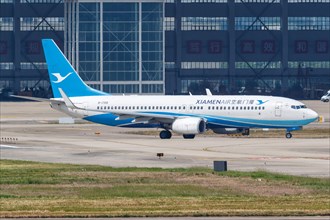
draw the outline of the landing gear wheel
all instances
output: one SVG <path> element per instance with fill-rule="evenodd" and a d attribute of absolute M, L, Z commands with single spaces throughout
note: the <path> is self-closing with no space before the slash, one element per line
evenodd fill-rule
<path fill-rule="evenodd" d="M 159 136 L 160 136 L 161 139 L 170 139 L 172 135 L 170 131 L 166 130 L 162 130 L 164 131 L 161 131 Z"/>
<path fill-rule="evenodd" d="M 292 135 L 289 131 L 287 134 L 286 132 L 286 138 L 290 139 L 291 137 L 292 139 Z"/>
<path fill-rule="evenodd" d="M 193 134 L 183 134 L 183 138 L 186 139 L 194 139 L 195 137 L 195 135 Z"/>
<path fill-rule="evenodd" d="M 250 134 L 250 130 L 248 129 L 243 129 L 242 135 L 245 136 L 249 136 Z"/>

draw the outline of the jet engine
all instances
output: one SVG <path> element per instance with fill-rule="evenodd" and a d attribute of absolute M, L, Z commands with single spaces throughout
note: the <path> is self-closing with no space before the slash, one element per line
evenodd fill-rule
<path fill-rule="evenodd" d="M 244 135 L 249 135 L 249 129 L 243 128 L 214 128 L 216 129 L 212 129 L 214 133 L 219 134 L 235 134 L 242 133 Z"/>
<path fill-rule="evenodd" d="M 179 118 L 175 120 L 172 124 L 172 130 L 177 133 L 184 134 L 195 134 L 204 133 L 206 129 L 206 124 L 204 120 L 201 118 L 189 117 L 187 118 Z"/>

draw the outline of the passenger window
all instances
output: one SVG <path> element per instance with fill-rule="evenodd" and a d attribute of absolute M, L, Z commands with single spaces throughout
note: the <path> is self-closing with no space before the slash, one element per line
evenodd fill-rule
<path fill-rule="evenodd" d="M 222 106 L 220 106 L 220 110 L 222 110 Z"/>
<path fill-rule="evenodd" d="M 244 110 L 246 110 L 246 107 L 244 107 Z"/>
<path fill-rule="evenodd" d="M 224 107 L 224 110 L 226 110 L 226 107 Z"/>
<path fill-rule="evenodd" d="M 208 110 L 212 109 L 210 108 L 212 107 L 208 106 Z"/>
<path fill-rule="evenodd" d="M 265 107 L 262 107 L 263 110 L 265 110 Z"/>

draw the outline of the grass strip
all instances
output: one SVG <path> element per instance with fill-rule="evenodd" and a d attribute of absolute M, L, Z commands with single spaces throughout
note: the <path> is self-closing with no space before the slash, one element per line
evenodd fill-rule
<path fill-rule="evenodd" d="M 330 215 L 330 179 L 302 177 L 270 173 L 262 171 L 254 172 L 242 172 L 232 171 L 218 173 L 206 168 L 171 169 L 151 168 L 116 168 L 100 166 L 84 165 L 56 164 L 21 161 L 0 160 L 0 217 L 105 217 L 180 216 L 234 216 L 315 215 Z"/>

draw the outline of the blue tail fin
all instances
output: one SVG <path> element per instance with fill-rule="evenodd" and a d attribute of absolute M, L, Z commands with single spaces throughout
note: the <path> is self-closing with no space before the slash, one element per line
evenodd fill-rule
<path fill-rule="evenodd" d="M 68 97 L 87 96 L 91 96 L 108 95 L 108 94 L 94 89 L 85 84 L 78 74 L 52 39 L 43 39 L 42 43 L 47 65 L 48 67 L 48 71 L 53 92 L 55 98 L 60 98 L 62 97 L 59 91 L 59 87 L 66 93 Z"/>

